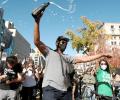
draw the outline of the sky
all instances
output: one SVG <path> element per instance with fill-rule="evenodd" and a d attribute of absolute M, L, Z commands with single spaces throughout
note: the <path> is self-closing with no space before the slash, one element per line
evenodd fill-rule
<path fill-rule="evenodd" d="M 120 0 L 0 0 L 0 6 L 3 7 L 4 11 L 4 16 L 2 17 L 6 20 L 12 21 L 14 24 L 16 28 L 22 35 L 31 45 L 32 49 L 33 48 L 35 47 L 33 41 L 33 36 L 34 20 L 32 16 L 31 17 L 32 10 L 39 6 L 43 3 L 50 2 L 52 2 L 47 8 L 44 13 L 41 19 L 40 28 L 41 35 L 41 39 L 45 44 L 54 49 L 55 49 L 55 42 L 57 37 L 64 34 L 68 29 L 72 29 L 74 31 L 78 34 L 81 34 L 76 32 L 79 27 L 83 27 L 83 24 L 81 18 L 80 20 L 80 16 L 85 16 L 91 20 L 93 21 L 112 22 L 120 22 Z M 65 52 L 71 55 L 77 54 L 77 52 L 71 48 L 71 44 L 69 43 L 68 47 Z M 56 4 L 56 5 L 52 5 L 54 4 L 52 3 Z M 58 6 L 60 7 L 56 6 L 57 5 L 60 5 Z"/>

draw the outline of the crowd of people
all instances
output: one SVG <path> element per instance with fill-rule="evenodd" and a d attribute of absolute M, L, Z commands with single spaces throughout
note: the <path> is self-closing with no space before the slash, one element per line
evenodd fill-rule
<path fill-rule="evenodd" d="M 47 100 L 118 100 L 117 96 L 118 97 L 120 96 L 119 92 L 120 92 L 118 87 L 120 87 L 120 77 L 118 74 L 114 73 L 111 74 L 110 72 L 109 65 L 106 59 L 101 59 L 99 62 L 99 66 L 95 68 L 96 67 L 90 67 L 85 71 L 81 77 L 77 77 L 80 76 L 75 72 L 74 68 L 72 69 L 70 73 L 67 73 L 69 78 L 69 82 L 65 83 L 63 81 L 63 84 L 65 84 L 65 86 L 69 85 L 66 91 L 62 91 L 64 93 L 63 94 L 59 94 L 61 91 L 62 90 L 55 89 L 57 88 L 51 86 L 51 82 L 48 82 L 49 84 L 46 86 L 49 87 L 46 91 L 47 92 L 49 92 L 45 94 L 49 96 L 48 97 L 44 97 L 44 92 L 45 87 L 44 86 L 42 90 L 42 83 L 45 76 L 45 71 L 48 69 L 44 68 L 41 68 L 41 66 L 36 66 L 35 67 L 34 62 L 30 57 L 25 60 L 24 63 L 19 63 L 16 56 L 10 56 L 6 58 L 6 62 L 3 62 L 6 64 L 2 64 L 5 66 L 0 67 L 0 100 L 46 100 L 45 98 L 49 98 Z M 62 79 L 61 78 L 57 76 L 58 80 Z M 51 96 L 55 97 L 52 99 L 53 98 L 50 99 L 50 95 Z M 59 69 L 59 72 L 56 73 L 62 72 L 63 71 Z M 51 74 L 55 74 L 53 73 L 55 72 L 51 71 Z M 49 80 L 48 78 L 48 81 L 50 81 L 54 82 L 53 80 Z M 62 83 L 60 85 L 58 82 L 58 85 L 62 86 Z M 75 66 L 68 66 L 70 67 L 74 67 Z M 65 94 L 65 99 L 63 98 L 64 96 Z M 59 97 L 59 99 L 55 99 L 58 97 Z M 52 67 L 50 70 L 53 70 Z M 52 77 L 52 76 L 50 76 L 48 77 Z M 56 76 L 53 76 L 54 77 L 56 77 Z"/>
<path fill-rule="evenodd" d="M 115 83 L 119 80 L 116 80 L 116 78 L 115 74 L 113 78 L 113 74 L 110 72 L 109 65 L 106 59 L 101 59 L 99 62 L 99 66 L 95 68 L 93 67 L 88 68 L 84 73 L 82 76 L 81 81 L 81 88 L 79 89 L 82 89 L 80 97 L 84 100 L 117 100 L 117 95 L 115 95 Z M 77 85 L 79 85 L 78 83 Z M 120 76 L 119 77 L 120 79 Z M 78 98 L 78 95 L 77 96 Z"/>
<path fill-rule="evenodd" d="M 0 100 L 36 100 L 36 96 L 38 91 L 37 92 L 38 88 L 41 92 L 40 95 L 42 92 L 42 90 L 38 87 L 41 87 L 42 76 L 41 72 L 42 74 L 42 68 L 40 66 L 36 66 L 35 67 L 34 62 L 31 58 L 27 58 L 23 64 L 18 62 L 17 57 L 15 56 L 11 56 L 7 57 L 5 62 L 3 63 L 5 64 L 1 63 L 5 66 L 0 66 Z"/>
<path fill-rule="evenodd" d="M 72 91 L 73 89 L 73 85 L 75 82 L 72 83 L 71 80 L 71 73 L 73 72 L 74 66 L 72 65 L 79 63 L 83 63 L 98 59 L 99 59 L 102 57 L 110 58 L 111 56 L 111 55 L 107 53 L 103 53 L 89 56 L 85 56 L 81 57 L 82 56 L 72 57 L 71 56 L 64 54 L 64 52 L 65 50 L 69 41 L 69 39 L 63 36 L 59 36 L 56 41 L 56 49 L 54 50 L 41 41 L 40 36 L 40 26 L 39 24 L 43 15 L 43 12 L 42 12 L 35 18 L 34 33 L 34 43 L 38 49 L 43 55 L 46 59 L 46 63 L 43 80 L 42 84 L 43 92 L 42 99 L 45 100 L 70 100 L 75 99 L 74 92 Z M 110 75 L 108 70 L 109 68 L 108 64 L 106 68 L 104 72 L 102 68 L 106 66 L 104 65 L 102 66 L 100 61 L 100 69 L 102 69 L 102 70 L 98 70 L 98 72 L 96 74 L 96 79 L 93 81 L 97 80 L 97 83 L 101 83 L 100 82 L 102 83 L 96 86 L 97 87 L 97 93 L 94 94 L 102 95 L 110 97 L 110 100 L 112 97 L 112 89 L 110 83 L 103 85 L 104 81 L 105 80 L 107 80 L 106 84 L 109 80 L 110 82 Z M 108 94 L 104 94 L 104 93 L 100 91 L 104 88 L 101 87 L 106 87 L 109 93 Z M 94 95 L 93 99 L 91 97 L 89 98 L 87 99 L 89 100 L 95 100 L 95 96 Z M 106 79 L 100 79 L 105 75 L 107 76 Z M 89 87 L 94 89 L 94 86 L 92 85 Z M 104 61 L 105 60 L 101 61 L 104 62 Z M 109 86 L 109 87 L 107 86 L 108 84 Z M 107 64 L 106 61 L 105 63 Z M 81 92 L 81 87 L 80 90 Z M 53 70 L 54 68 L 54 72 Z M 101 74 L 102 73 L 104 74 Z M 95 82 L 94 83 L 95 85 Z"/>

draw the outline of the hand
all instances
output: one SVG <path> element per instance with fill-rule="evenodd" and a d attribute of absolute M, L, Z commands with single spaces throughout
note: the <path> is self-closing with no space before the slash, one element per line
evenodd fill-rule
<path fill-rule="evenodd" d="M 1 80 L 5 80 L 7 76 L 8 75 L 1 75 L 0 78 Z"/>
<path fill-rule="evenodd" d="M 7 79 L 6 84 L 10 84 L 11 82 L 12 81 L 8 80 Z"/>
<path fill-rule="evenodd" d="M 7 76 L 8 75 L 2 75 L 2 77 L 4 80 Z"/>
<path fill-rule="evenodd" d="M 35 22 L 39 23 L 41 16 L 42 18 L 43 12 L 41 12 L 37 15 L 35 16 L 37 17 L 33 17 L 35 21 Z"/>
<path fill-rule="evenodd" d="M 104 53 L 103 55 L 108 58 L 112 58 L 112 54 L 110 53 Z"/>
<path fill-rule="evenodd" d="M 0 78 L 0 80 L 6 80 L 7 75 L 1 75 Z"/>
<path fill-rule="evenodd" d="M 37 23 L 38 22 L 39 22 L 40 19 L 43 14 L 43 13 L 50 3 L 48 2 L 49 3 L 45 3 L 43 4 L 39 7 L 34 10 L 33 9 L 32 15 Z"/>

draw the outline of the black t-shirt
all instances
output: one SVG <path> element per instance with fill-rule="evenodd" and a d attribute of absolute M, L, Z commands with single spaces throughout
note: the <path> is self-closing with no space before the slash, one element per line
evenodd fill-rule
<path fill-rule="evenodd" d="M 22 72 L 22 68 L 21 64 L 17 63 L 19 64 L 17 64 L 11 69 L 5 68 L 4 70 L 4 74 L 8 75 L 7 76 L 7 80 L 12 80 L 17 78 L 17 74 Z M 21 83 L 13 83 L 9 84 L 9 85 L 4 82 L 1 82 L 0 87 L 0 89 L 10 90 L 8 89 L 12 90 L 17 89 Z"/>
<path fill-rule="evenodd" d="M 22 66 L 20 63 L 18 63 L 13 67 L 13 71 L 16 73 L 22 73 L 22 69 L 23 71 Z"/>
<path fill-rule="evenodd" d="M 6 63 L 2 61 L 1 60 L 0 67 L 0 74 L 1 76 L 4 72 L 4 68 L 6 67 Z"/>

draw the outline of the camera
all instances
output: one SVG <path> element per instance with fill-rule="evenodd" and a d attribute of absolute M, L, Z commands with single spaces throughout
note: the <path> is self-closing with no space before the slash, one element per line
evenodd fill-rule
<path fill-rule="evenodd" d="M 16 78 L 17 77 L 15 72 L 12 70 L 9 69 L 5 71 L 6 76 L 7 74 L 6 80 L 10 80 L 10 81 Z"/>
<path fill-rule="evenodd" d="M 11 80 L 10 81 L 16 78 L 16 74 L 12 72 L 8 72 L 7 75 L 7 80 Z"/>
<path fill-rule="evenodd" d="M 32 11 L 32 15 L 35 19 L 42 13 L 40 12 L 44 12 L 46 8 L 47 8 L 50 3 L 48 2 L 49 3 L 45 3 L 41 5 L 37 8 Z"/>

